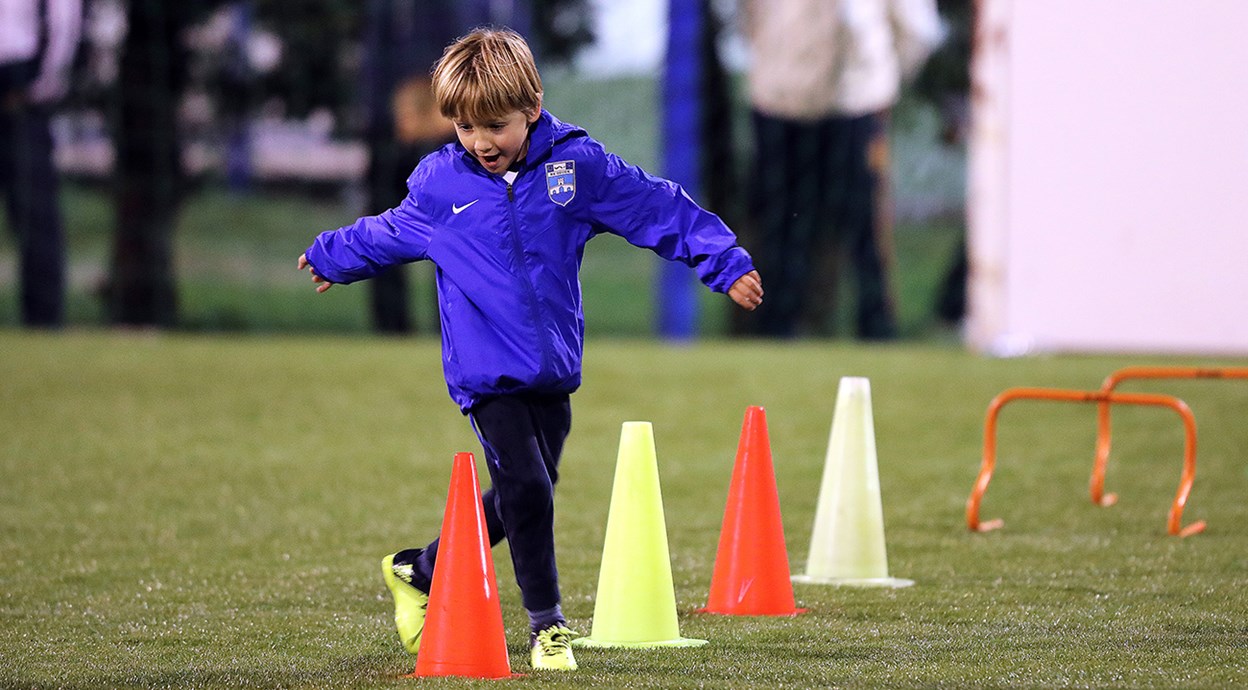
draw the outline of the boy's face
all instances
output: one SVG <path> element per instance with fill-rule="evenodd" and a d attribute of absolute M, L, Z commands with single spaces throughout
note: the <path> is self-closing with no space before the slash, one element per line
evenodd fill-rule
<path fill-rule="evenodd" d="M 529 111 L 514 111 L 507 115 L 481 122 L 456 120 L 454 122 L 459 142 L 470 151 L 488 172 L 501 175 L 525 155 L 527 150 L 529 125 L 536 121 L 540 114 L 540 110 Z"/>

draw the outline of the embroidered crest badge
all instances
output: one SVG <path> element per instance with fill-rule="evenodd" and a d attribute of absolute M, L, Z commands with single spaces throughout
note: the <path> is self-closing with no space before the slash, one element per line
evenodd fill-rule
<path fill-rule="evenodd" d="M 575 169 L 574 160 L 545 163 L 546 179 L 549 198 L 555 203 L 561 206 L 565 206 L 574 198 L 576 190 Z"/>

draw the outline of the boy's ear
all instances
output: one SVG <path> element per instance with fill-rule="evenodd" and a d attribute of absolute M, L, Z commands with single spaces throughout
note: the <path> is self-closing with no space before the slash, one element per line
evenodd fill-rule
<path fill-rule="evenodd" d="M 526 111 L 527 124 L 533 124 L 539 119 L 542 107 L 542 94 L 538 93 L 537 105 L 533 109 Z"/>

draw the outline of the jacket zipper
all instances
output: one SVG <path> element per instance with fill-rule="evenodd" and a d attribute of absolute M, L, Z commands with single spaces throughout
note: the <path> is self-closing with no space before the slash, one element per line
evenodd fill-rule
<path fill-rule="evenodd" d="M 520 224 L 516 213 L 513 183 L 507 181 L 506 186 L 509 213 L 511 221 L 513 245 L 517 262 L 524 272 L 523 281 L 529 302 L 531 320 L 536 332 L 541 350 L 541 373 L 547 373 L 552 371 L 552 359 L 549 341 L 545 334 L 545 329 L 541 317 L 541 311 L 536 289 L 531 277 L 532 273 L 529 268 L 520 236 Z"/>

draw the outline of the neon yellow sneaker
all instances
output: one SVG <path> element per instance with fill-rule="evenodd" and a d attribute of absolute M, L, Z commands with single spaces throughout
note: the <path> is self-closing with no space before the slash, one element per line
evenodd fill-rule
<path fill-rule="evenodd" d="M 532 640 L 531 653 L 531 665 L 534 670 L 545 670 L 574 671 L 578 669 L 571 647 L 571 641 L 575 634 L 565 626 L 559 625 L 552 625 L 535 634 Z"/>
<path fill-rule="evenodd" d="M 395 611 L 395 624 L 404 647 L 411 655 L 417 655 L 425 621 L 429 598 L 428 594 L 411 585 L 413 567 L 409 564 L 394 565 L 395 553 L 383 558 L 382 565 L 383 578 L 394 599 Z"/>

